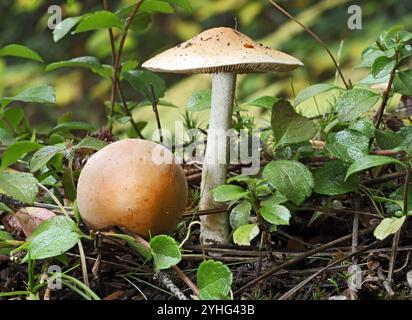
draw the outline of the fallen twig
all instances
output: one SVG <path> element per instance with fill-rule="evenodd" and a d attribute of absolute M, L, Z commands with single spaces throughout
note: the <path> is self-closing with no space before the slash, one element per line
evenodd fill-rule
<path fill-rule="evenodd" d="M 269 270 L 239 289 L 234 292 L 235 297 L 240 294 L 244 291 L 254 286 L 276 272 L 289 267 L 315 254 L 324 250 L 332 247 L 340 243 L 352 239 L 352 233 L 342 237 L 320 246 L 305 253 L 293 259 L 287 261 L 280 265 L 273 268 Z M 370 227 L 360 232 L 360 234 L 364 234 L 371 231 L 376 227 Z"/>
<path fill-rule="evenodd" d="M 311 281 L 322 273 L 335 266 L 347 260 L 360 254 L 366 251 L 372 247 L 379 243 L 379 241 L 377 241 L 369 245 L 346 256 L 331 263 L 325 267 L 321 269 L 312 275 L 301 282 L 296 286 L 284 294 L 278 299 L 280 300 L 286 300 L 288 299 L 299 290 L 302 288 Z"/>

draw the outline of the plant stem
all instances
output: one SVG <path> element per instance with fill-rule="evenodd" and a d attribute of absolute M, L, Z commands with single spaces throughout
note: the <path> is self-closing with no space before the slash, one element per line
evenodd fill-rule
<path fill-rule="evenodd" d="M 272 0 L 268 0 L 269 2 L 281 12 L 289 18 L 294 21 L 298 24 L 308 33 L 326 50 L 333 62 L 347 90 L 351 88 L 351 84 L 347 82 L 337 61 L 332 53 L 324 41 L 319 38 L 320 37 L 296 18 Z"/>
<path fill-rule="evenodd" d="M 410 173 L 410 171 L 411 169 L 409 163 L 409 159 L 407 159 L 408 163 L 407 167 L 405 171 L 405 178 L 403 194 L 403 213 L 406 217 L 408 213 L 409 191 Z"/>
<path fill-rule="evenodd" d="M 144 137 L 141 132 L 133 118 L 132 113 L 129 109 L 121 88 L 120 86 L 120 82 L 118 80 L 116 84 L 116 85 L 118 93 L 122 103 L 123 112 L 131 119 L 129 120 L 133 128 L 139 137 L 139 138 L 144 139 Z"/>
<path fill-rule="evenodd" d="M 396 261 L 397 251 L 399 244 L 401 234 L 402 226 L 395 234 L 393 239 L 391 257 L 390 261 L 389 266 L 387 281 L 390 287 L 391 286 L 392 286 L 393 279 L 393 275 L 395 267 Z M 403 194 L 403 215 L 407 217 L 408 211 L 408 203 L 409 189 L 410 173 L 410 169 L 409 164 L 405 171 L 405 178 Z"/>
<path fill-rule="evenodd" d="M 160 138 L 160 142 L 163 143 L 163 137 L 161 125 L 160 118 L 157 106 L 157 101 L 153 85 L 151 84 L 150 86 L 152 102 L 152 108 L 155 115 L 157 125 L 159 132 Z"/>
<path fill-rule="evenodd" d="M 84 249 L 82 243 L 80 239 L 77 244 L 78 246 L 80 258 L 82 274 L 84 283 L 87 287 L 90 287 L 88 276 L 87 266 Z"/>
<path fill-rule="evenodd" d="M 388 84 L 384 92 L 382 97 L 382 101 L 380 106 L 375 117 L 376 119 L 375 124 L 375 128 L 379 128 L 382 122 L 383 117 L 385 109 L 387 105 L 390 95 L 391 88 L 396 74 L 396 66 L 392 71 L 389 79 Z"/>
<path fill-rule="evenodd" d="M 114 48 L 114 43 L 113 32 L 109 30 L 109 33 L 111 42 L 113 62 L 113 69 L 112 90 L 111 103 L 110 108 L 108 113 L 109 129 L 112 130 L 112 119 L 115 103 L 115 95 L 116 87 L 118 86 L 120 70 L 120 65 L 121 57 L 123 52 L 125 41 L 127 37 L 129 28 L 137 12 L 144 0 L 139 0 L 136 4 L 127 19 L 127 22 L 122 36 L 119 45 L 118 52 L 116 55 Z M 104 4 L 107 5 L 107 3 Z"/>

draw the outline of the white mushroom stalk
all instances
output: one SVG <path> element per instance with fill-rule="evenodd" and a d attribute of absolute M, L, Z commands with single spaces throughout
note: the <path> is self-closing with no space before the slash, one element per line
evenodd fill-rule
<path fill-rule="evenodd" d="M 207 145 L 202 171 L 201 190 L 201 195 L 199 207 L 201 211 L 213 208 L 217 206 L 213 199 L 211 191 L 219 185 L 225 184 L 227 175 L 229 142 L 226 134 L 232 127 L 232 114 L 236 81 L 236 73 L 218 73 L 212 75 L 212 95 L 210 121 L 208 132 Z M 228 215 L 225 213 L 218 213 L 209 215 L 201 216 L 201 242 L 206 243 L 208 238 L 221 243 L 228 243 L 229 229 Z M 226 137 L 226 143 L 222 143 L 222 136 Z"/>
<path fill-rule="evenodd" d="M 303 65 L 298 59 L 255 42 L 245 35 L 236 30 L 229 28 L 221 27 L 207 30 L 187 41 L 156 56 L 146 62 L 141 66 L 152 71 L 187 74 L 197 74 L 201 73 L 212 74 L 212 98 L 207 147 L 202 172 L 200 210 L 214 209 L 218 205 L 213 201 L 211 190 L 226 182 L 228 158 L 228 140 L 224 143 L 219 143 L 217 136 L 227 135 L 232 126 L 232 113 L 236 79 L 236 75 L 240 73 L 287 71 Z M 201 216 L 201 241 L 206 244 L 211 240 L 216 243 L 227 243 L 229 235 L 229 224 L 228 213 Z"/>

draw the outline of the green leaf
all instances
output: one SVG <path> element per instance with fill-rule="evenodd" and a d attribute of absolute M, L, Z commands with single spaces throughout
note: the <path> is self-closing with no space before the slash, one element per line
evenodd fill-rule
<path fill-rule="evenodd" d="M 68 34 L 73 27 L 77 25 L 79 21 L 84 18 L 81 16 L 77 16 L 79 17 L 70 17 L 63 20 L 59 23 L 58 23 L 53 31 L 53 38 L 54 42 L 58 42 L 60 40 L 66 35 Z"/>
<path fill-rule="evenodd" d="M 56 100 L 55 93 L 53 87 L 47 85 L 43 85 L 38 87 L 28 89 L 24 91 L 13 97 L 5 97 L 1 99 L 3 105 L 7 105 L 11 102 L 14 101 L 34 103 L 49 104 L 55 104 Z"/>
<path fill-rule="evenodd" d="M 230 291 L 233 279 L 233 275 L 229 268 L 219 261 L 208 260 L 202 262 L 199 266 L 197 270 L 197 281 L 200 293 L 199 298 L 203 300 L 217 300 L 226 299 Z"/>
<path fill-rule="evenodd" d="M 274 225 L 289 225 L 289 221 L 291 217 L 291 215 L 289 209 L 282 205 L 276 204 L 268 206 L 263 206 L 260 211 L 263 218 L 270 223 Z"/>
<path fill-rule="evenodd" d="M 338 114 L 338 119 L 343 122 L 348 122 L 352 121 L 356 119 L 364 113 L 370 110 L 378 101 L 380 97 L 377 93 L 364 89 L 351 89 L 346 91 L 339 97 L 337 102 L 336 107 Z"/>
<path fill-rule="evenodd" d="M 297 106 L 304 101 L 310 98 L 314 97 L 319 94 L 329 91 L 333 89 L 341 89 L 341 88 L 335 85 L 329 84 L 317 84 L 307 87 L 299 92 L 299 93 L 296 97 L 293 104 L 295 107 Z"/>
<path fill-rule="evenodd" d="M 153 85 L 154 91 L 157 99 L 163 97 L 166 87 L 164 80 L 155 74 L 151 72 L 143 70 L 132 70 L 124 73 L 124 79 L 136 90 L 140 92 L 144 95 L 147 100 L 151 101 L 152 99 L 151 89 L 150 86 Z"/>
<path fill-rule="evenodd" d="M 59 124 L 53 128 L 50 132 L 51 133 L 62 131 L 73 131 L 71 130 L 80 131 L 91 131 L 96 130 L 94 126 L 88 123 L 82 122 L 72 121 L 70 122 L 64 122 Z"/>
<path fill-rule="evenodd" d="M 273 161 L 266 165 L 262 173 L 263 177 L 277 189 L 282 194 L 290 201 L 297 205 L 301 204 L 305 199 L 311 195 L 314 184 L 313 176 L 312 175 L 308 168 L 301 163 L 296 161 L 286 160 L 276 160 L 278 161 Z"/>
<path fill-rule="evenodd" d="M 123 234 L 110 234 L 110 237 L 113 237 L 121 239 L 127 242 L 129 246 L 135 250 L 140 254 L 146 259 L 151 259 L 151 251 L 147 247 L 140 243 L 134 238 L 132 236 Z"/>
<path fill-rule="evenodd" d="M 209 109 L 211 105 L 211 91 L 209 90 L 202 90 L 194 93 L 190 96 L 188 102 L 187 107 L 189 111 L 193 112 L 197 112 Z"/>
<path fill-rule="evenodd" d="M 13 164 L 18 160 L 20 159 L 26 154 L 33 151 L 37 150 L 42 147 L 42 145 L 38 143 L 29 141 L 19 141 L 9 146 L 5 151 L 2 157 L 0 171 L 4 170 L 4 169 Z"/>
<path fill-rule="evenodd" d="M 401 141 L 400 145 L 406 147 L 411 147 L 412 145 L 412 126 L 406 126 L 400 129 L 400 131 L 396 134 L 401 137 L 402 141 Z"/>
<path fill-rule="evenodd" d="M 85 57 L 80 57 L 69 60 L 56 62 L 49 64 L 46 68 L 46 72 L 51 71 L 62 68 L 73 67 L 79 67 L 86 68 L 99 75 L 107 78 L 111 77 L 112 73 L 112 68 L 107 66 L 103 66 L 95 57 L 89 56 L 83 56 Z"/>
<path fill-rule="evenodd" d="M 337 160 L 327 162 L 324 166 L 319 169 L 315 171 L 314 176 L 315 185 L 314 186 L 314 191 L 319 194 L 328 195 L 338 195 L 357 191 L 359 186 L 359 179 L 358 175 L 352 175 L 349 179 L 345 181 L 345 176 L 349 166 L 348 164 L 342 161 Z"/>
<path fill-rule="evenodd" d="M 246 103 L 244 104 L 247 105 L 254 106 L 262 108 L 268 110 L 272 110 L 273 105 L 279 101 L 279 98 L 271 96 L 263 96 L 253 100 Z"/>
<path fill-rule="evenodd" d="M 129 29 L 137 33 L 137 34 L 141 34 L 147 31 L 151 26 L 153 22 L 153 15 L 149 13 L 145 12 L 138 12 L 134 18 L 133 19 L 131 24 L 130 25 Z"/>
<path fill-rule="evenodd" d="M 243 201 L 238 204 L 231 210 L 229 218 L 230 224 L 233 229 L 235 229 L 243 225 L 248 224 L 252 207 L 250 203 L 246 201 Z"/>
<path fill-rule="evenodd" d="M 44 61 L 40 55 L 33 50 L 25 46 L 17 44 L 10 44 L 0 49 L 0 57 L 3 56 L 10 56 L 23 58 L 40 62 L 44 62 Z"/>
<path fill-rule="evenodd" d="M 375 133 L 375 127 L 373 123 L 371 121 L 367 120 L 359 120 L 355 122 L 350 124 L 348 127 L 349 130 L 357 131 L 363 134 L 369 138 L 370 138 L 374 137 Z"/>
<path fill-rule="evenodd" d="M 359 159 L 352 164 L 349 168 L 346 175 L 345 180 L 353 173 L 368 169 L 374 167 L 381 166 L 389 164 L 398 164 L 402 166 L 406 165 L 400 161 L 393 158 L 386 156 L 372 155 L 368 155 Z"/>
<path fill-rule="evenodd" d="M 76 192 L 76 187 L 74 183 L 72 165 L 73 167 L 73 161 L 71 158 L 67 167 L 64 171 L 62 177 L 62 184 L 64 192 L 65 198 L 73 202 L 76 198 L 77 193 Z"/>
<path fill-rule="evenodd" d="M 17 172 L 3 172 L 0 176 L 0 188 L 4 190 L 8 195 L 24 203 L 31 204 L 35 201 L 37 195 L 38 189 L 37 185 L 38 181 L 33 175 L 29 173 Z"/>
<path fill-rule="evenodd" d="M 222 185 L 212 190 L 212 194 L 215 201 L 219 202 L 223 202 L 237 200 L 242 198 L 248 195 L 250 193 L 241 187 L 234 185 Z"/>
<path fill-rule="evenodd" d="M 5 231 L 1 230 L 0 231 L 0 241 L 14 240 L 14 239 L 11 234 Z"/>
<path fill-rule="evenodd" d="M 168 3 L 164 1 L 152 0 L 145 0 L 140 7 L 139 11 L 144 12 L 149 12 L 151 13 L 156 12 L 169 14 L 174 13 L 174 10 L 172 6 Z"/>
<path fill-rule="evenodd" d="M 139 64 L 140 63 L 136 60 L 129 60 L 122 63 L 121 64 L 121 70 L 122 72 L 126 72 L 137 68 Z"/>
<path fill-rule="evenodd" d="M 14 108 L 9 108 L 5 110 L 4 111 L 4 115 L 11 125 L 16 129 L 20 128 L 20 125 L 24 125 L 21 123 L 25 120 L 25 116 L 23 108 L 17 107 L 12 107 Z"/>
<path fill-rule="evenodd" d="M 27 240 L 29 244 L 28 249 L 30 253 L 30 258 L 34 260 L 40 259 L 44 259 L 58 256 L 71 249 L 79 240 L 82 236 L 81 232 L 74 221 L 67 217 L 63 216 L 57 216 L 47 220 L 40 224 Z"/>
<path fill-rule="evenodd" d="M 192 11 L 192 6 L 190 4 L 189 0 L 165 0 L 180 7 L 186 11 L 188 12 Z"/>
<path fill-rule="evenodd" d="M 269 183 L 265 182 L 261 182 L 256 185 L 255 193 L 257 197 L 261 197 L 270 195 L 271 193 L 272 195 L 272 189 Z"/>
<path fill-rule="evenodd" d="M 258 225 L 254 224 L 247 224 L 241 226 L 234 231 L 233 235 L 233 239 L 234 243 L 235 243 L 242 246 L 249 246 L 251 241 L 257 236 L 260 232 Z"/>
<path fill-rule="evenodd" d="M 298 143 L 308 140 L 316 134 L 316 127 L 312 121 L 296 113 L 295 111 L 288 101 L 284 100 L 279 100 L 273 107 L 272 111 L 271 124 L 273 134 L 276 140 L 276 146 Z"/>
<path fill-rule="evenodd" d="M 371 85 L 387 83 L 388 82 L 390 77 L 389 75 L 382 78 L 375 79 L 370 73 L 369 75 L 359 81 L 359 83 L 360 85 L 371 86 Z M 374 90 L 376 90 L 375 88 Z"/>
<path fill-rule="evenodd" d="M 63 152 L 63 148 L 54 146 L 45 146 L 36 152 L 31 159 L 29 164 L 30 172 L 35 172 L 42 168 L 44 166 L 57 154 Z"/>
<path fill-rule="evenodd" d="M 353 162 L 369 153 L 369 138 L 363 134 L 359 132 L 345 129 L 336 133 L 328 134 L 326 142 L 325 149 L 333 156 L 347 162 Z"/>
<path fill-rule="evenodd" d="M 123 25 L 121 21 L 118 16 L 113 13 L 109 11 L 101 10 L 103 11 L 98 11 L 86 16 L 79 24 L 73 33 L 79 33 L 88 31 L 106 29 L 110 28 L 114 28 L 123 29 Z"/>
<path fill-rule="evenodd" d="M 392 218 L 384 218 L 376 228 L 374 232 L 374 236 L 379 240 L 383 240 L 384 239 L 390 235 L 394 234 L 399 230 L 400 230 L 406 219 L 406 215 L 399 218 L 392 217 Z"/>
<path fill-rule="evenodd" d="M 239 174 L 239 175 L 234 176 L 227 179 L 228 184 L 229 183 L 236 182 L 243 182 L 249 184 L 255 184 L 256 182 L 256 178 L 254 178 L 248 175 L 243 174 Z"/>
<path fill-rule="evenodd" d="M 380 50 L 375 46 L 376 47 L 370 47 L 365 49 L 362 54 L 362 62 L 355 68 L 368 68 L 372 67 L 373 62 L 379 57 L 383 56 L 386 54 Z"/>
<path fill-rule="evenodd" d="M 403 140 L 401 136 L 398 134 L 394 132 L 389 130 L 385 130 L 377 129 L 375 133 L 376 141 L 376 142 L 379 147 L 380 148 L 384 150 L 394 149 L 400 145 L 401 145 Z"/>
<path fill-rule="evenodd" d="M 169 268 L 173 266 L 178 264 L 181 260 L 181 253 L 179 248 L 175 240 L 169 236 L 163 235 L 158 235 L 150 240 L 150 245 L 151 251 L 154 261 L 156 271 Z"/>
<path fill-rule="evenodd" d="M 396 74 L 393 85 L 394 87 L 394 91 L 403 95 L 408 96 L 412 96 L 412 70 L 408 70 L 404 71 L 401 71 Z"/>
<path fill-rule="evenodd" d="M 0 203 L 0 212 L 13 213 L 13 210 L 12 210 L 5 204 L 1 202 Z"/>
<path fill-rule="evenodd" d="M 91 137 L 87 137 L 84 139 L 75 146 L 74 145 L 74 149 L 89 149 L 98 151 L 99 150 L 106 146 L 107 146 L 107 142 L 104 141 L 96 138 Z"/>
<path fill-rule="evenodd" d="M 374 78 L 381 78 L 386 76 L 392 72 L 392 71 L 396 66 L 396 60 L 385 56 L 380 56 L 382 57 L 379 57 L 373 62 L 372 67 L 371 73 Z"/>
<path fill-rule="evenodd" d="M 286 197 L 277 190 L 276 189 L 275 193 L 266 198 L 266 199 L 260 202 L 261 206 L 265 206 L 268 207 L 275 205 L 281 204 L 287 202 L 288 200 Z"/>
<path fill-rule="evenodd" d="M 389 199 L 391 200 L 400 201 L 401 205 L 393 201 L 389 201 L 385 202 L 385 206 L 386 214 L 389 215 L 394 215 L 399 212 L 403 212 L 403 200 L 404 186 L 401 186 L 389 195 Z M 412 184 L 409 184 L 408 191 L 408 206 L 407 211 L 409 215 L 412 211 Z"/>

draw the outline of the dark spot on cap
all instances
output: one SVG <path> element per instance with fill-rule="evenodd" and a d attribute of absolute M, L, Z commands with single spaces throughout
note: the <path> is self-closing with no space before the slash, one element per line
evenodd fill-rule
<path fill-rule="evenodd" d="M 185 46 L 184 48 L 187 48 L 193 45 L 192 44 L 191 42 L 188 42 Z"/>
<path fill-rule="evenodd" d="M 252 44 L 246 43 L 244 45 L 245 48 L 254 48 L 254 46 Z"/>
<path fill-rule="evenodd" d="M 230 46 L 230 42 L 229 43 L 228 41 L 227 46 Z"/>

